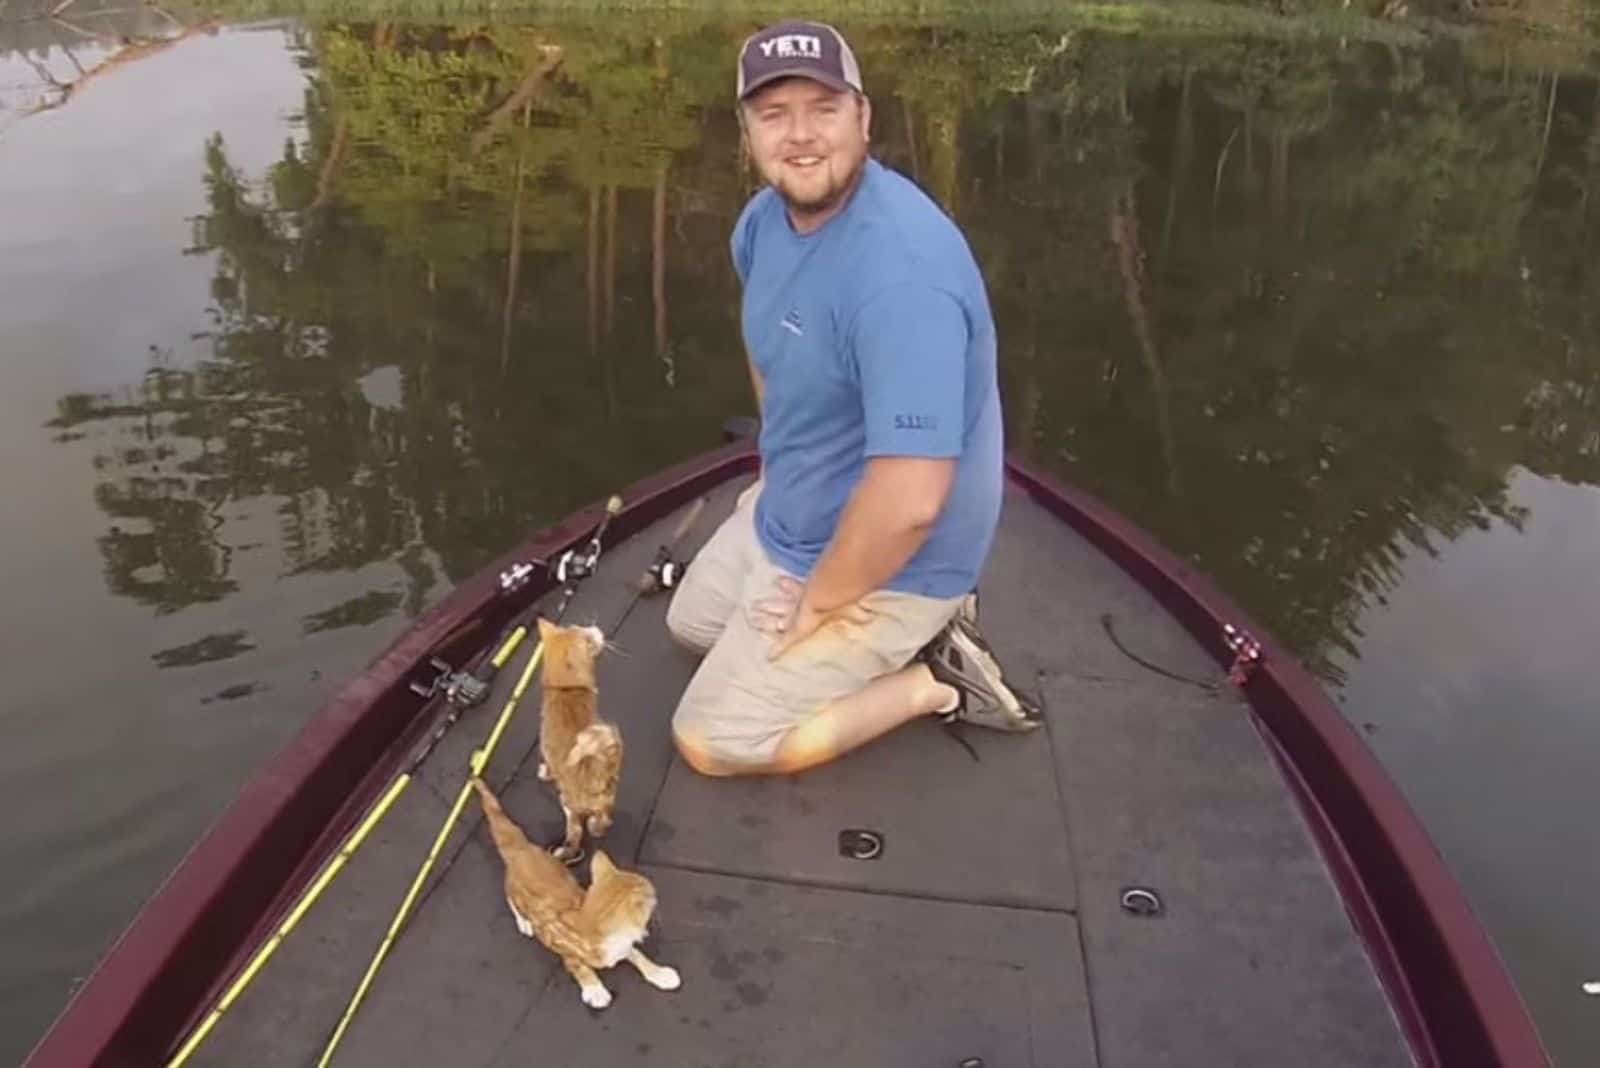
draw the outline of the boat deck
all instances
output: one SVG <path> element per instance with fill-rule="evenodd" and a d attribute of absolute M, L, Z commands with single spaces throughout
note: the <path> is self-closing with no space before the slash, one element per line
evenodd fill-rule
<path fill-rule="evenodd" d="M 503 899 L 502 870 L 473 798 L 331 1063 L 338 1065 L 498 1065 L 935 1066 L 1388 1066 L 1414 1063 L 1368 959 L 1249 711 L 1214 664 L 1144 589 L 1013 486 L 981 593 L 982 627 L 1015 683 L 1042 696 L 1048 726 L 1024 737 L 965 730 L 977 760 L 935 723 L 911 724 L 828 767 L 785 779 L 706 780 L 689 770 L 671 748 L 668 719 L 695 662 L 667 639 L 664 596 L 639 602 L 601 664 L 601 713 L 621 725 L 627 749 L 617 822 L 601 844 L 620 865 L 644 871 L 659 889 L 658 931 L 645 951 L 682 974 L 681 990 L 658 992 L 627 965 L 601 974 L 615 1001 L 602 1013 L 588 1009 L 552 953 L 518 934 Z M 455 724 L 413 785 L 188 1063 L 255 1067 L 315 1065 L 460 788 L 471 750 L 482 744 L 532 643 L 501 674 L 496 695 Z M 674 517 L 609 550 L 564 617 L 611 627 Z M 535 755 L 501 796 L 508 810 L 537 841 L 557 841 L 562 821 L 552 792 L 534 776 Z M 536 683 L 511 721 L 485 777 L 498 788 L 538 736 Z M 749 476 L 716 490 L 686 549 L 705 541 Z M 882 835 L 881 855 L 862 861 L 841 855 L 839 832 L 860 827 Z M 1133 915 L 1118 904 L 1127 886 L 1153 888 L 1164 905 L 1159 915 Z M 1184 680 L 1142 667 L 1118 644 Z"/>

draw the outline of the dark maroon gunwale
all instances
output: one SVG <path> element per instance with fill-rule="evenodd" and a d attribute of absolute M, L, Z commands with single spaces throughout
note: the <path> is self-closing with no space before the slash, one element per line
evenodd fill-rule
<path fill-rule="evenodd" d="M 513 561 L 547 560 L 587 539 L 604 508 L 599 501 L 531 537 L 456 588 L 337 694 L 247 786 L 153 896 L 37 1045 L 23 1068 L 145 1066 L 164 1062 L 382 788 L 428 723 L 430 707 L 406 688 L 431 655 L 458 663 L 483 645 L 509 618 L 551 587 L 543 571 L 513 599 L 498 594 L 497 573 Z M 1010 477 L 1148 588 L 1221 664 L 1231 661 L 1220 627 L 1230 621 L 1260 641 L 1265 658 L 1244 688 L 1259 724 L 1312 830 L 1420 1062 L 1425 1065 L 1549 1065 L 1532 1020 L 1466 900 L 1402 795 L 1309 673 L 1213 585 L 1106 504 L 1014 455 L 1006 461 Z M 619 542 L 726 479 L 756 468 L 754 445 L 741 441 L 690 460 L 630 486 L 606 540 Z"/>
<path fill-rule="evenodd" d="M 1261 730 L 1308 822 L 1419 1062 L 1427 1068 L 1490 1065 L 1524 1068 L 1551 1064 L 1525 1003 L 1458 884 L 1402 793 L 1308 670 L 1211 582 L 1106 503 L 1058 479 L 1034 463 L 1014 455 L 1007 458 L 1008 473 L 1043 506 L 1070 525 L 1150 591 L 1220 665 L 1232 664 L 1233 654 L 1223 638 L 1223 624 L 1231 623 L 1259 641 L 1263 658 L 1242 688 Z"/>

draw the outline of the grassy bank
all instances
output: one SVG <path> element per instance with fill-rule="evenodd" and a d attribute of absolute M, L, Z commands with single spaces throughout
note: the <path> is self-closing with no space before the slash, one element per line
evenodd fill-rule
<path fill-rule="evenodd" d="M 1377 17 L 1366 9 L 1381 7 L 1384 0 L 1338 0 L 1220 3 L 1203 0 L 1122 0 L 1118 2 L 1063 2 L 1059 0 L 817 0 L 807 6 L 807 15 L 850 23 L 1029 28 L 1155 34 L 1224 34 L 1296 39 L 1342 39 L 1407 45 L 1438 37 L 1492 37 L 1514 43 L 1541 41 L 1588 49 L 1593 43 L 1573 34 L 1571 25 L 1556 28 L 1516 18 L 1467 18 L 1456 14 L 1456 0 L 1406 0 L 1410 7 L 1402 17 Z M 589 23 L 598 18 L 626 16 L 632 24 L 674 28 L 715 21 L 764 21 L 793 15 L 794 7 L 764 0 L 367 0 L 222 0 L 205 8 L 231 18 L 303 17 L 313 19 L 403 18 L 412 20 Z"/>

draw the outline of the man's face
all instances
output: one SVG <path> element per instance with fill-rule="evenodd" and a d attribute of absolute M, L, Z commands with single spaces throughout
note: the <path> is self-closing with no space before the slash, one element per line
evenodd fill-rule
<path fill-rule="evenodd" d="M 797 217 L 821 220 L 834 212 L 857 181 L 867 155 L 870 106 L 864 96 L 837 91 L 806 78 L 791 77 L 763 86 L 742 104 L 746 133 L 751 155 L 763 178 L 778 190 Z"/>

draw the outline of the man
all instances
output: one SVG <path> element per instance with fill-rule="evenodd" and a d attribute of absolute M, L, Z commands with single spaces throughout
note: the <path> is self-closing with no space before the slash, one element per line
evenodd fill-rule
<path fill-rule="evenodd" d="M 829 761 L 917 717 L 931 715 L 1012 731 L 1032 730 L 1041 721 L 1009 688 L 976 631 L 975 588 L 998 522 L 1003 474 L 1002 418 L 996 378 L 995 333 L 982 277 L 961 232 L 916 186 L 868 155 L 870 109 L 854 55 L 838 31 L 819 23 L 787 22 L 756 32 L 741 47 L 737 78 L 738 111 L 747 150 L 768 185 L 748 202 L 731 235 L 732 260 L 743 287 L 743 333 L 761 417 L 761 476 L 694 560 L 668 611 L 668 625 L 678 642 L 706 655 L 672 718 L 677 749 L 694 769 L 708 775 L 786 773 Z"/>

